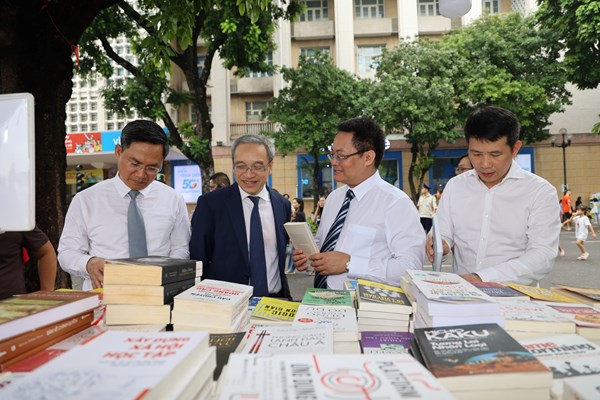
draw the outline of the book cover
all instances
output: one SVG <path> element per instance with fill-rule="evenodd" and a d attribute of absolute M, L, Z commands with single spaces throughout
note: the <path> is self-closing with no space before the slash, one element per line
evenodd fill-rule
<path fill-rule="evenodd" d="M 576 303 L 576 301 L 555 291 L 551 289 L 544 288 L 531 286 L 508 282 L 506 285 L 526 295 L 535 300 L 538 300 L 554 302 L 559 302 Z"/>
<path fill-rule="evenodd" d="M 171 332 L 151 333 L 136 333 L 107 331 L 94 339 L 69 351 L 45 364 L 4 390 L 2 396 L 4 400 L 21 398 L 25 392 L 28 398 L 44 398 L 48 396 L 58 398 L 78 398 L 84 393 L 87 398 L 111 398 L 130 399 L 141 398 L 148 399 L 169 398 L 173 391 L 182 384 L 181 378 L 208 350 L 208 333 L 199 332 L 175 333 Z"/>
<path fill-rule="evenodd" d="M 358 281 L 358 308 L 362 310 L 369 311 L 394 312 L 408 314 L 412 313 L 412 305 L 401 288 L 381 283 L 360 279 Z"/>
<path fill-rule="evenodd" d="M 267 297 L 262 297 L 252 312 L 251 315 L 252 320 L 257 323 L 261 320 L 277 321 L 278 322 L 291 324 L 294 319 L 300 303 Z"/>
<path fill-rule="evenodd" d="M 262 298 L 263 297 L 254 296 L 250 298 L 248 304 L 248 311 L 252 311 L 257 305 L 258 303 Z"/>
<path fill-rule="evenodd" d="M 316 306 L 301 304 L 299 307 L 294 320 L 291 326 L 299 327 L 331 323 L 333 324 L 334 338 L 335 341 L 355 341 L 359 340 L 357 320 L 355 309 L 346 307 Z"/>
<path fill-rule="evenodd" d="M 211 333 L 209 336 L 209 345 L 216 347 L 216 367 L 213 376 L 213 380 L 218 380 L 225 365 L 227 364 L 230 354 L 238 352 L 239 349 L 246 335 L 246 332 L 235 332 L 231 333 Z"/>
<path fill-rule="evenodd" d="M 505 320 L 505 329 L 509 331 L 543 332 L 564 333 L 575 333 L 575 324 L 568 318 L 562 315 L 547 305 L 542 303 L 532 302 L 518 302 L 505 302 L 500 305 L 500 310 Z"/>
<path fill-rule="evenodd" d="M 551 288 L 559 293 L 571 298 L 577 302 L 591 306 L 596 309 L 600 309 L 600 289 L 588 288 L 582 288 L 570 286 L 563 285 L 559 285 Z"/>
<path fill-rule="evenodd" d="M 563 400 L 592 400 L 600 398 L 600 386 L 598 383 L 598 377 L 594 376 L 582 376 L 578 377 L 566 378 L 564 381 L 564 389 Z"/>
<path fill-rule="evenodd" d="M 354 279 L 348 279 L 344 281 L 344 289 L 352 292 L 353 291 L 355 292 L 358 286 L 358 280 Z"/>
<path fill-rule="evenodd" d="M 478 324 L 452 327 L 430 328 L 417 328 L 414 333 L 426 366 L 448 389 L 462 391 L 491 389 L 550 387 L 552 378 L 550 371 L 520 344 L 496 324 Z"/>
<path fill-rule="evenodd" d="M 353 307 L 353 303 L 349 292 L 345 290 L 338 290 L 315 288 L 307 288 L 302 300 L 302 304 L 325 306 Z"/>
<path fill-rule="evenodd" d="M 426 327 L 433 327 L 456 326 L 473 324 L 494 323 L 504 327 L 505 323 L 505 319 L 502 315 L 498 314 L 468 315 L 461 315 L 457 313 L 450 315 L 438 314 L 430 315 L 419 305 L 417 305 L 417 310 L 414 315 L 420 317 L 415 319 L 415 327 L 423 328 Z"/>
<path fill-rule="evenodd" d="M 193 278 L 185 280 L 168 283 L 160 286 L 144 285 L 105 284 L 103 290 L 103 302 L 106 304 L 125 304 L 148 305 L 162 305 L 172 303 L 175 296 L 200 282 L 200 278 Z"/>
<path fill-rule="evenodd" d="M 48 347 L 66 334 L 73 332 L 78 328 L 84 329 L 90 325 L 94 316 L 93 310 L 88 312 L 64 319 L 57 322 L 14 337 L 4 340 L 0 342 L 0 365 L 14 359 L 22 354 L 45 345 Z"/>
<path fill-rule="evenodd" d="M 99 305 L 99 299 L 97 294 L 85 292 L 38 291 L 31 293 L 15 296 L 0 301 L 0 341 L 27 332 L 91 310 Z"/>
<path fill-rule="evenodd" d="M 301 249 L 306 256 L 309 257 L 320 251 L 316 244 L 311 229 L 307 222 L 286 222 L 284 227 L 295 248 Z"/>
<path fill-rule="evenodd" d="M 499 300 L 516 300 L 529 301 L 530 297 L 507 286 L 497 282 L 472 282 L 473 285 L 484 293 L 498 301 Z"/>
<path fill-rule="evenodd" d="M 263 355 L 267 354 L 301 354 L 305 353 L 328 354 L 333 354 L 333 329 L 332 324 L 323 324 L 321 325 L 295 327 L 289 326 L 253 326 L 249 329 L 246 342 L 244 347 L 240 353 L 255 354 Z"/>
<path fill-rule="evenodd" d="M 158 256 L 148 256 L 146 257 L 128 258 L 107 260 L 105 264 L 104 273 L 104 284 L 130 284 L 134 282 L 138 285 L 162 285 L 178 281 L 191 279 L 202 276 L 202 262 L 188 259 L 181 259 Z"/>
<path fill-rule="evenodd" d="M 592 307 L 582 304 L 545 303 L 545 304 L 573 321 L 578 326 L 596 328 L 600 328 L 600 312 Z"/>
<path fill-rule="evenodd" d="M 367 354 L 358 356 L 354 354 L 322 355 L 318 354 L 258 356 L 242 354 L 235 354 L 231 357 L 223 385 L 217 398 L 223 400 L 250 398 L 259 399 L 400 399 L 404 398 L 419 399 L 452 399 L 453 397 L 428 371 L 408 354 Z"/>
<path fill-rule="evenodd" d="M 398 354 L 407 353 L 410 347 L 410 341 L 414 338 L 414 334 L 409 332 L 386 332 L 362 331 L 360 341 L 363 354 Z"/>

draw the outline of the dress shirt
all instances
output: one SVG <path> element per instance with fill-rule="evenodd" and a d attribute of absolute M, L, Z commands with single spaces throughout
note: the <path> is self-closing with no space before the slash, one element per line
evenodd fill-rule
<path fill-rule="evenodd" d="M 460 274 L 476 273 L 484 281 L 503 282 L 507 281 L 529 285 L 535 284 L 552 270 L 557 253 L 560 229 L 558 196 L 555 188 L 539 176 L 523 170 L 514 160 L 503 181 L 489 189 L 479 178 L 475 170 L 471 170 L 451 179 L 446 186 L 437 213 L 441 235 L 450 247 L 454 246 L 453 265 L 453 272 Z"/>
<path fill-rule="evenodd" d="M 419 212 L 420 217 L 429 218 L 433 218 L 433 216 L 437 206 L 435 196 L 428 193 L 427 195 L 420 195 L 417 205 Z"/>
<path fill-rule="evenodd" d="M 267 278 L 269 293 L 273 294 L 281 292 L 282 286 L 278 266 L 277 242 L 275 226 L 275 220 L 271 200 L 267 188 L 263 187 L 262 191 L 255 196 L 260 197 L 259 204 L 259 212 L 261 220 L 265 250 L 265 256 L 267 272 Z M 250 198 L 251 195 L 247 193 L 239 187 L 242 202 L 248 248 L 250 243 L 250 220 L 254 204 Z"/>
<path fill-rule="evenodd" d="M 94 256 L 108 259 L 129 258 L 129 251 L 127 225 L 127 216 L 129 204 L 131 200 L 128 194 L 131 189 L 118 177 L 105 180 L 75 195 L 68 210 L 58 249 L 58 259 L 62 268 L 72 275 L 84 277 L 83 290 L 91 290 L 92 286 L 86 268 L 88 260 Z M 141 191 L 136 201 L 144 221 L 149 255 L 164 256 L 188 259 L 190 233 L 187 208 L 183 197 L 168 186 L 158 181 L 154 181 Z"/>
<path fill-rule="evenodd" d="M 343 289 L 343 284 L 346 279 L 366 279 L 398 286 L 405 271 L 409 269 L 421 269 L 424 261 L 425 236 L 415 205 L 404 192 L 384 181 L 376 170 L 373 175 L 352 189 L 356 197 L 351 201 L 349 211 L 334 250 L 349 254 L 351 258 L 348 274 L 330 275 L 327 279 L 328 287 L 332 289 Z M 316 242 L 320 248 L 341 207 L 349 187 L 344 185 L 331 193 L 328 197 L 316 237 Z"/>

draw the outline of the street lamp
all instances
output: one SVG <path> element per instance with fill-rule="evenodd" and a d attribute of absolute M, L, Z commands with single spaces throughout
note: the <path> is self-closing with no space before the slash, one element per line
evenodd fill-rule
<path fill-rule="evenodd" d="M 568 188 L 567 178 L 566 155 L 566 148 L 570 146 L 572 141 L 572 134 L 567 134 L 567 130 L 564 128 L 559 129 L 559 134 L 561 135 L 562 141 L 560 144 L 556 144 L 556 136 L 551 137 L 551 144 L 554 148 L 556 146 L 562 148 L 563 158 L 563 180 L 564 184 L 563 191 L 564 193 Z"/>

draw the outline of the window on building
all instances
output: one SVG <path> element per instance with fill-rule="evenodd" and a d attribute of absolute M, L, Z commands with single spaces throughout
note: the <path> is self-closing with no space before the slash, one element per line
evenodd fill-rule
<path fill-rule="evenodd" d="M 439 9 L 439 4 L 438 0 L 418 0 L 418 10 L 419 16 L 440 16 Z"/>
<path fill-rule="evenodd" d="M 88 120 L 88 115 L 86 114 L 81 114 L 80 117 L 80 121 L 83 122 L 87 122 Z"/>
<path fill-rule="evenodd" d="M 80 88 L 86 88 L 87 86 L 87 82 L 84 80 L 83 79 L 80 83 Z"/>
<path fill-rule="evenodd" d="M 115 125 L 113 124 L 115 123 L 110 122 L 105 126 L 107 126 L 107 130 L 114 130 Z"/>
<path fill-rule="evenodd" d="M 486 14 L 495 14 L 499 13 L 499 0 L 483 0 L 482 5 L 483 13 Z"/>
<path fill-rule="evenodd" d="M 96 111 L 97 109 L 97 103 L 93 102 L 90 105 L 90 110 L 92 111 Z"/>
<path fill-rule="evenodd" d="M 308 59 L 312 58 L 318 53 L 330 54 L 330 50 L 329 47 L 311 47 L 307 48 L 301 48 L 300 51 L 300 55 Z"/>
<path fill-rule="evenodd" d="M 70 113 L 71 112 L 76 112 L 77 110 L 77 104 L 73 103 L 72 102 L 69 106 Z"/>
<path fill-rule="evenodd" d="M 198 75 L 200 76 L 202 73 L 206 59 L 206 55 L 198 55 L 197 58 L 197 63 Z"/>
<path fill-rule="evenodd" d="M 86 124 L 82 124 L 80 127 L 80 132 L 88 132 L 88 125 Z"/>
<path fill-rule="evenodd" d="M 93 123 L 90 125 L 91 131 L 94 131 L 92 132 L 97 131 L 98 131 L 98 125 L 97 123 Z"/>
<path fill-rule="evenodd" d="M 377 45 L 373 46 L 358 46 L 357 58 L 358 68 L 358 73 L 365 73 L 370 72 L 376 69 L 378 62 L 379 58 L 381 55 L 385 45 Z"/>
<path fill-rule="evenodd" d="M 246 107 L 246 122 L 254 122 L 263 121 L 264 117 L 263 113 L 271 103 L 268 101 L 252 101 L 245 103 Z"/>
<path fill-rule="evenodd" d="M 118 55 L 122 55 L 123 53 L 123 47 L 121 46 L 117 46 L 116 48 L 116 52 Z"/>
<path fill-rule="evenodd" d="M 385 14 L 384 9 L 385 0 L 354 0 L 355 10 L 355 17 L 363 19 L 372 18 L 383 18 Z"/>
<path fill-rule="evenodd" d="M 257 72 L 251 71 L 246 75 L 251 78 L 272 76 L 273 75 L 272 71 L 264 72 Z M 270 66 L 274 65 L 273 64 L 273 56 L 271 51 L 267 56 L 266 59 L 266 63 Z"/>
<path fill-rule="evenodd" d="M 74 114 L 70 115 L 70 122 L 72 123 L 76 123 L 78 121 L 78 117 L 77 114 Z"/>
<path fill-rule="evenodd" d="M 313 157 L 309 155 L 298 155 L 297 157 L 299 185 L 298 186 L 299 190 L 298 194 L 300 198 L 314 198 L 314 189 L 313 184 L 314 180 L 312 170 L 313 172 Z M 327 195 L 334 189 L 333 174 L 332 168 L 325 155 L 324 155 L 319 158 L 320 164 L 322 167 L 319 172 L 317 180 L 318 186 L 318 196 Z"/>
<path fill-rule="evenodd" d="M 69 132 L 72 133 L 77 132 L 77 125 L 75 124 L 71 124 L 69 128 Z"/>
<path fill-rule="evenodd" d="M 120 77 L 124 76 L 124 69 L 121 67 L 117 67 L 116 70 L 116 75 Z"/>
<path fill-rule="evenodd" d="M 97 114 L 95 113 L 91 113 L 90 115 L 90 119 L 92 122 L 96 122 L 98 118 L 97 119 Z"/>
<path fill-rule="evenodd" d="M 303 0 L 302 2 L 305 7 L 305 11 L 300 17 L 300 21 L 306 22 L 324 20 L 328 20 L 328 0 Z"/>
<path fill-rule="evenodd" d="M 88 108 L 88 104 L 87 103 L 83 103 L 81 104 L 80 105 L 80 111 L 87 111 Z"/>
<path fill-rule="evenodd" d="M 125 123 L 124 122 L 120 122 L 117 124 L 117 128 L 120 129 L 122 129 L 124 127 Z"/>

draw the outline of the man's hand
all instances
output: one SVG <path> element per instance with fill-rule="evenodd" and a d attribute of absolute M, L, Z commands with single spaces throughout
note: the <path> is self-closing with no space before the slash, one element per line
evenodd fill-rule
<path fill-rule="evenodd" d="M 427 235 L 426 242 L 426 253 L 428 258 L 430 262 L 433 262 L 434 256 L 432 235 Z M 443 255 L 447 255 L 449 253 L 450 249 L 448 245 L 445 240 L 442 239 Z"/>
<path fill-rule="evenodd" d="M 292 253 L 292 259 L 294 267 L 299 271 L 305 271 L 308 267 L 308 259 L 301 249 L 297 248 L 295 248 Z"/>
<path fill-rule="evenodd" d="M 311 264 L 315 271 L 322 275 L 338 275 L 346 272 L 346 265 L 350 260 L 350 256 L 349 254 L 337 251 L 329 251 L 331 252 L 313 254 L 310 258 Z"/>
<path fill-rule="evenodd" d="M 469 274 L 461 275 L 461 277 L 467 281 L 472 283 L 475 282 L 482 282 L 482 280 L 477 274 L 473 273 Z"/>
<path fill-rule="evenodd" d="M 105 259 L 97 257 L 93 257 L 88 260 L 86 267 L 88 273 L 92 283 L 92 286 L 94 289 L 103 287 L 103 274 Z"/>

